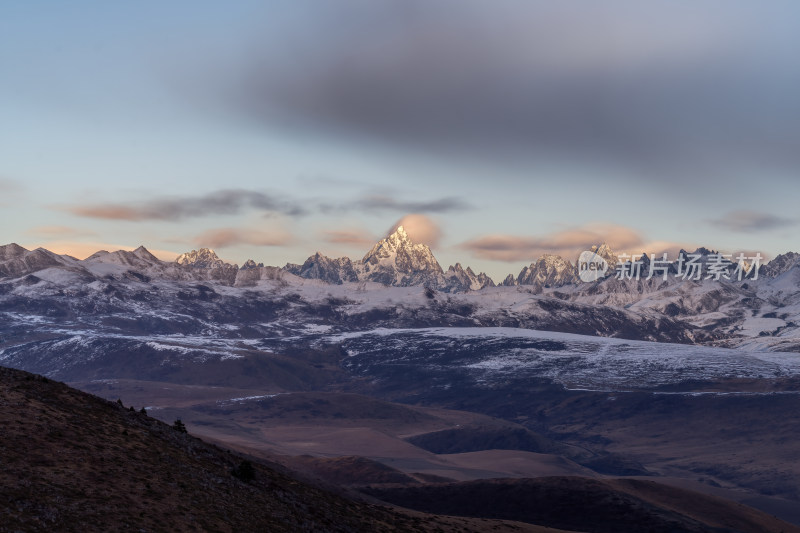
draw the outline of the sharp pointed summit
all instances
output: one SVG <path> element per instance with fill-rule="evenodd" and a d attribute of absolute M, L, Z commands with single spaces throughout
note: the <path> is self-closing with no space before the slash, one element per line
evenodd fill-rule
<path fill-rule="evenodd" d="M 444 285 L 443 270 L 427 245 L 413 243 L 402 225 L 397 227 L 395 231 L 377 243 L 362 259 L 364 279 L 390 285 L 399 286 L 422 285 L 438 288 Z"/>
<path fill-rule="evenodd" d="M 331 283 L 339 284 L 351 282 L 368 281 L 390 286 L 423 286 L 450 292 L 461 292 L 495 286 L 494 282 L 485 273 L 475 274 L 468 266 L 465 270 L 460 264 L 452 266 L 445 273 L 427 245 L 413 241 L 402 225 L 374 245 L 360 261 L 354 261 L 346 257 L 330 258 L 319 252 L 308 258 L 302 265 L 289 263 L 282 269 L 305 279 L 318 279 Z"/>

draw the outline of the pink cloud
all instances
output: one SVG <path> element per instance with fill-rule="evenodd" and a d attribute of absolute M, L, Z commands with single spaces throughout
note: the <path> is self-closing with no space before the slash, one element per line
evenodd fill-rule
<path fill-rule="evenodd" d="M 28 234 L 44 237 L 57 238 L 94 236 L 98 234 L 94 231 L 86 230 L 64 226 L 52 225 L 54 226 L 38 226 L 27 231 Z"/>
<path fill-rule="evenodd" d="M 67 209 L 74 214 L 84 217 L 112 220 L 138 221 L 156 218 L 151 214 L 140 209 L 118 205 L 107 205 L 103 206 L 78 206 Z"/>
<path fill-rule="evenodd" d="M 194 244 L 201 247 L 223 248 L 242 244 L 256 246 L 281 246 L 290 243 L 292 239 L 291 235 L 283 231 L 269 231 L 239 228 L 220 228 L 207 231 L 197 236 L 193 240 Z"/>
<path fill-rule="evenodd" d="M 421 214 L 408 214 L 396 222 L 392 227 L 388 233 L 394 232 L 401 224 L 411 240 L 416 243 L 426 244 L 431 247 L 435 247 L 439 244 L 442 234 L 440 226 L 428 216 Z"/>
<path fill-rule="evenodd" d="M 603 223 L 596 223 L 539 236 L 518 236 L 502 234 L 484 236 L 462 243 L 459 247 L 473 253 L 475 257 L 492 260 L 509 262 L 524 261 L 533 261 L 545 254 L 559 255 L 569 260 L 574 260 L 581 251 L 588 250 L 594 245 L 605 243 L 615 252 L 632 254 L 647 253 L 677 252 L 680 247 L 689 247 L 689 245 L 659 241 L 646 241 L 639 232 L 625 226 Z"/>
<path fill-rule="evenodd" d="M 322 239 L 329 243 L 340 244 L 362 247 L 368 247 L 373 245 L 377 239 L 365 231 L 359 230 L 331 230 L 322 232 Z"/>

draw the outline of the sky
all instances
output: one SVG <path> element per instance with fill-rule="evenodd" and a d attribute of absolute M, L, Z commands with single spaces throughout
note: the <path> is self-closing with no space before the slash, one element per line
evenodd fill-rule
<path fill-rule="evenodd" d="M 69 2 L 4 0 L 0 5 L 0 241 L 84 257 L 100 249 L 132 249 L 142 244 L 165 260 L 200 246 L 213 247 L 222 258 L 241 264 L 248 258 L 270 265 L 301 263 L 314 252 L 358 258 L 401 221 L 414 239 L 430 245 L 443 267 L 459 262 L 500 280 L 549 252 L 574 260 L 579 252 L 603 241 L 621 253 L 657 253 L 705 246 L 730 253 L 759 251 L 769 257 L 800 247 L 797 231 L 800 220 L 800 3 L 720 1 L 342 0 Z"/>

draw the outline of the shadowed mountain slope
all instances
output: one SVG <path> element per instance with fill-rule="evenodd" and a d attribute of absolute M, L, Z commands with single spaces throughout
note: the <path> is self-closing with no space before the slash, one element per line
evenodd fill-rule
<path fill-rule="evenodd" d="M 0 532 L 23 531 L 240 531 L 479 531 L 487 525 L 501 531 L 546 531 L 521 525 L 425 515 L 352 500 L 302 482 L 272 466 L 253 461 L 250 480 L 241 457 L 204 442 L 143 414 L 32 374 L 0 367 L 0 520 Z"/>
<path fill-rule="evenodd" d="M 501 479 L 400 487 L 376 487 L 364 490 L 377 497 L 410 508 L 451 515 L 492 517 L 539 523 L 554 527 L 601 533 L 638 532 L 666 533 L 685 532 L 753 532 L 796 532 L 800 529 L 754 509 L 722 499 L 649 481 L 626 479 L 602 480 L 579 477 L 550 477 L 533 479 Z"/>

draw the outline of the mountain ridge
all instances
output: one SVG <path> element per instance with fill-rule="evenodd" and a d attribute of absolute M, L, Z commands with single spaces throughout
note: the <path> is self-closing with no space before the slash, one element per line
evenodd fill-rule
<path fill-rule="evenodd" d="M 14 242 L 0 247 L 0 278 L 19 277 L 52 267 L 80 271 L 88 265 L 114 265 L 133 268 L 150 277 L 178 280 L 212 281 L 234 286 L 251 285 L 261 280 L 290 279 L 294 277 L 334 284 L 371 282 L 394 287 L 421 286 L 448 293 L 473 291 L 496 286 L 513 286 L 526 287 L 535 292 L 563 287 L 572 287 L 579 290 L 587 285 L 580 283 L 576 264 L 556 254 L 544 254 L 523 268 L 516 277 L 511 273 L 499 284 L 483 272 L 476 274 L 468 265 L 465 269 L 460 262 L 443 269 L 428 246 L 413 242 L 403 227 L 399 227 L 379 241 L 359 261 L 346 257 L 330 258 L 318 251 L 301 264 L 288 263 L 282 267 L 265 266 L 250 259 L 240 267 L 222 260 L 212 248 L 201 248 L 180 254 L 173 262 L 161 261 L 142 245 L 132 251 L 119 250 L 112 252 L 101 250 L 82 260 L 66 255 L 59 255 L 43 248 L 28 250 Z M 800 268 L 800 253 L 787 252 L 760 266 L 759 276 L 776 277 L 794 268 Z M 606 243 L 590 247 L 609 264 L 609 270 L 601 282 L 613 279 L 613 272 L 621 259 Z M 717 252 L 702 247 L 693 252 L 701 256 L 700 263 L 707 264 L 709 255 Z M 642 255 L 641 277 L 648 276 L 649 258 Z M 673 261 L 669 273 L 677 273 L 677 261 Z M 728 262 L 728 271 L 732 270 L 734 263 Z M 91 266 L 90 271 L 99 272 L 98 267 Z"/>

